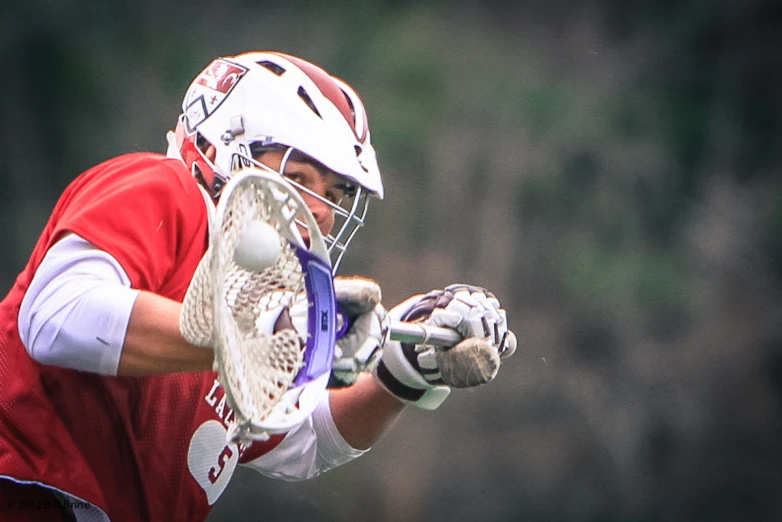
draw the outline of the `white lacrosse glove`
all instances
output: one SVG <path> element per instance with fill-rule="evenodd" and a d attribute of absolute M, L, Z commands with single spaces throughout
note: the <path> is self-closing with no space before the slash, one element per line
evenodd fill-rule
<path fill-rule="evenodd" d="M 390 310 L 388 315 L 394 321 L 421 322 L 429 325 L 452 328 L 465 339 L 453 347 L 446 348 L 393 341 L 386 342 L 382 357 L 374 372 L 375 377 L 385 389 L 403 401 L 413 404 L 421 409 L 432 410 L 440 406 L 450 393 L 451 388 L 466 388 L 478 386 L 490 382 L 497 374 L 502 359 L 511 355 L 516 351 L 516 337 L 508 328 L 507 315 L 495 296 L 484 288 L 461 284 L 453 284 L 442 290 L 435 290 L 425 295 L 413 296 Z"/>
<path fill-rule="evenodd" d="M 337 339 L 332 372 L 329 387 L 340 387 L 352 385 L 357 379 L 361 372 L 371 372 L 379 360 L 388 335 L 389 321 L 386 311 L 381 304 L 381 288 L 374 280 L 356 276 L 352 277 L 338 276 L 333 279 L 337 304 L 342 320 L 347 320 L 347 329 L 342 337 Z"/>

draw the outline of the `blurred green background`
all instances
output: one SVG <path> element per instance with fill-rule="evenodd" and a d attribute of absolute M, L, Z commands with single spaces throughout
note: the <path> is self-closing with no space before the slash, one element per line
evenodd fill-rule
<path fill-rule="evenodd" d="M 6 2 L 0 10 L 0 99 L 4 202 L 0 210 L 0 290 L 4 294 L 22 268 L 62 188 L 83 170 L 111 156 L 131 151 L 165 151 L 164 132 L 173 126 L 186 85 L 214 56 L 270 48 L 303 56 L 349 81 L 364 97 L 388 197 L 371 205 L 368 224 L 351 247 L 341 270 L 379 279 L 388 306 L 412 294 L 457 281 L 485 285 L 500 296 L 520 341 L 519 353 L 505 363 L 496 381 L 481 390 L 455 392 L 438 412 L 407 411 L 389 435 L 364 457 L 307 483 L 284 483 L 240 470 L 210 517 L 211 522 L 238 520 L 311 521 L 708 521 L 782 520 L 782 63 L 782 9 L 778 1 L 551 1 L 497 2 L 474 0 L 303 2 L 130 0 Z"/>

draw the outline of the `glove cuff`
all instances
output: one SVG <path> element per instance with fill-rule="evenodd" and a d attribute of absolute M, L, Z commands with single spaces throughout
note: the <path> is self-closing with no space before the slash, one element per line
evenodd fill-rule
<path fill-rule="evenodd" d="M 415 369 L 405 356 L 400 341 L 391 341 L 386 344 L 383 356 L 373 372 L 375 378 L 385 390 L 404 402 L 408 403 L 425 410 L 434 410 L 442 404 L 450 393 L 450 387 L 443 385 L 432 385 Z"/>

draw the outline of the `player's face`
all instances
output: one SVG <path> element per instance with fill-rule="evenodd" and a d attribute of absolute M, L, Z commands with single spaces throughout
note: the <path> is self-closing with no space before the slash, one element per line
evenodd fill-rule
<path fill-rule="evenodd" d="M 306 161 L 296 161 L 290 158 L 286 163 L 283 175 L 292 181 L 304 187 L 332 203 L 337 204 L 346 196 L 346 189 L 348 185 L 343 177 L 333 172 Z M 318 223 L 321 233 L 325 236 L 331 231 L 335 222 L 335 210 L 323 201 L 304 191 L 299 191 L 302 197 Z M 279 168 L 284 155 L 282 151 L 267 151 L 255 157 L 256 160 L 279 172 Z M 305 230 L 302 235 L 307 235 Z"/>

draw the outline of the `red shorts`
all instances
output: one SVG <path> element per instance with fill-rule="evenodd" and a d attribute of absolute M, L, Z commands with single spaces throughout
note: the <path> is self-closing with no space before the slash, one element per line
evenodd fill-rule
<path fill-rule="evenodd" d="M 57 497 L 50 489 L 34 484 L 21 484 L 5 479 L 0 479 L 0 519 L 4 522 L 75 522 L 75 517 L 62 499 Z"/>

